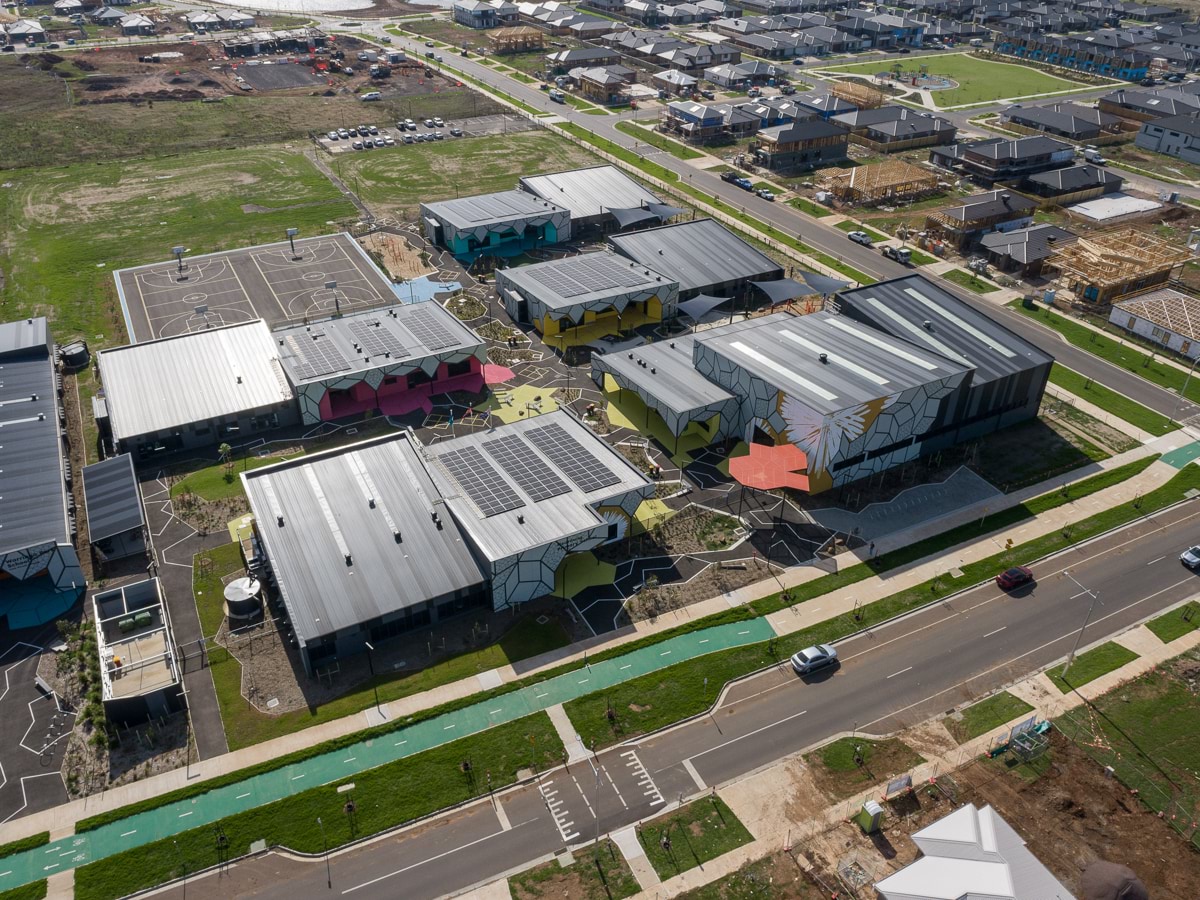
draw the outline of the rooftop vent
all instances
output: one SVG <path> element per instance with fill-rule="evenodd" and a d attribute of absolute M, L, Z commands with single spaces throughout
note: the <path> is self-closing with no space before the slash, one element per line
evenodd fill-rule
<path fill-rule="evenodd" d="M 393 531 L 394 542 L 398 544 L 402 542 L 402 536 L 401 531 L 397 529 Z"/>
<path fill-rule="evenodd" d="M 517 517 L 518 524 L 524 524 L 525 520 L 524 515 L 520 513 Z"/>
<path fill-rule="evenodd" d="M 371 497 L 368 501 L 369 508 L 373 509 L 376 508 L 376 502 L 375 498 Z"/>
<path fill-rule="evenodd" d="M 819 359 L 822 364 L 828 364 L 828 355 L 823 352 L 819 354 Z"/>
<path fill-rule="evenodd" d="M 284 526 L 284 517 L 281 513 L 276 518 L 278 528 Z"/>
<path fill-rule="evenodd" d="M 922 323 L 925 330 L 932 330 L 932 324 L 930 320 L 926 319 Z"/>
<path fill-rule="evenodd" d="M 352 565 L 352 556 L 350 553 L 346 553 L 344 557 L 346 566 Z"/>

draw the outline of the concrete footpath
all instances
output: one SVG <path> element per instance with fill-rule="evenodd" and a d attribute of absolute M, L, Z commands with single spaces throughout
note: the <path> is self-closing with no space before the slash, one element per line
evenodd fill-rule
<path fill-rule="evenodd" d="M 758 635 L 761 620 L 748 620 L 752 635 L 729 634 L 725 642 L 702 648 L 705 652 L 753 640 L 764 640 L 770 630 L 783 635 L 851 609 L 856 602 L 869 602 L 938 576 L 952 576 L 952 570 L 1000 551 L 1010 536 L 1018 544 L 1129 500 L 1167 482 L 1177 471 L 1158 461 L 1136 477 L 1085 498 L 1067 504 L 974 543 L 951 548 L 926 561 L 893 570 L 818 599 L 771 615 L 767 631 Z M 0 843 L 44 830 L 55 832 L 71 829 L 79 819 L 168 792 L 177 788 L 278 757 L 344 735 L 356 733 L 373 722 L 362 712 L 212 759 L 126 785 L 10 822 L 0 830 Z M 614 647 L 777 592 L 781 580 L 785 587 L 796 587 L 827 574 L 822 568 L 806 567 L 787 570 L 778 579 L 772 578 L 641 623 L 620 633 L 587 641 L 496 670 L 501 683 L 508 683 L 566 663 L 581 661 L 597 646 Z M 915 527 L 879 539 L 873 552 L 881 554 L 997 512 L 1061 487 L 1063 479 L 1059 478 L 971 506 Z M 452 700 L 469 697 L 480 690 L 480 680 L 475 676 L 386 704 L 387 719 L 394 722 Z M 1154 453 L 1157 441 L 1072 474 L 1082 478 Z M 673 656 L 654 656 L 659 669 L 700 652 L 689 643 Z M 856 553 L 839 556 L 842 566 L 861 561 L 869 554 L 865 547 Z M 550 698 L 548 703 L 530 701 L 531 707 L 542 708 L 572 698 L 566 694 Z M 641 664 L 628 675 L 643 673 Z"/>

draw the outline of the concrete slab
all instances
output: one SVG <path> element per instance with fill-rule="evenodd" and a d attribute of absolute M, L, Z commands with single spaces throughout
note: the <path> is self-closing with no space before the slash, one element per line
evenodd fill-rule
<path fill-rule="evenodd" d="M 643 890 L 649 890 L 661 884 L 661 880 L 646 856 L 645 852 L 639 841 L 634 827 L 629 827 L 612 833 L 611 839 L 621 852 Z"/>

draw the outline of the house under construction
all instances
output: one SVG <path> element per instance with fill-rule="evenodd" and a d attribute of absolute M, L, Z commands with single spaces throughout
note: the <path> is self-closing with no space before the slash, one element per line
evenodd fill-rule
<path fill-rule="evenodd" d="M 850 169 L 831 168 L 816 172 L 817 183 L 832 193 L 838 202 L 862 206 L 872 206 L 917 200 L 937 192 L 939 181 L 935 173 L 900 160 L 888 160 Z"/>
<path fill-rule="evenodd" d="M 833 96 L 852 104 L 860 109 L 876 109 L 882 106 L 886 99 L 884 94 L 861 82 L 851 80 L 849 81 L 837 81 L 831 87 L 830 92 Z"/>
<path fill-rule="evenodd" d="M 1072 292 L 1074 302 L 1095 309 L 1106 309 L 1122 298 L 1165 284 L 1191 255 L 1190 250 L 1135 229 L 1122 229 L 1080 238 L 1075 242 L 1054 250 L 1047 261 L 1047 266 L 1057 273 L 1059 285 Z"/>
<path fill-rule="evenodd" d="M 520 53 L 544 49 L 544 33 L 539 29 L 529 26 L 516 26 L 497 29 L 488 34 L 494 54 Z"/>

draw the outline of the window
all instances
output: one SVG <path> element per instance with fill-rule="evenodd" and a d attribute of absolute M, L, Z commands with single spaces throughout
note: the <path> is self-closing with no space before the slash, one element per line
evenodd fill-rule
<path fill-rule="evenodd" d="M 1165 333 L 1163 329 L 1159 327 L 1154 327 L 1151 332 L 1151 336 L 1156 340 L 1162 340 Z"/>
<path fill-rule="evenodd" d="M 1134 316 L 1128 317 L 1127 328 L 1131 330 L 1135 327 L 1135 323 L 1136 321 Z"/>

